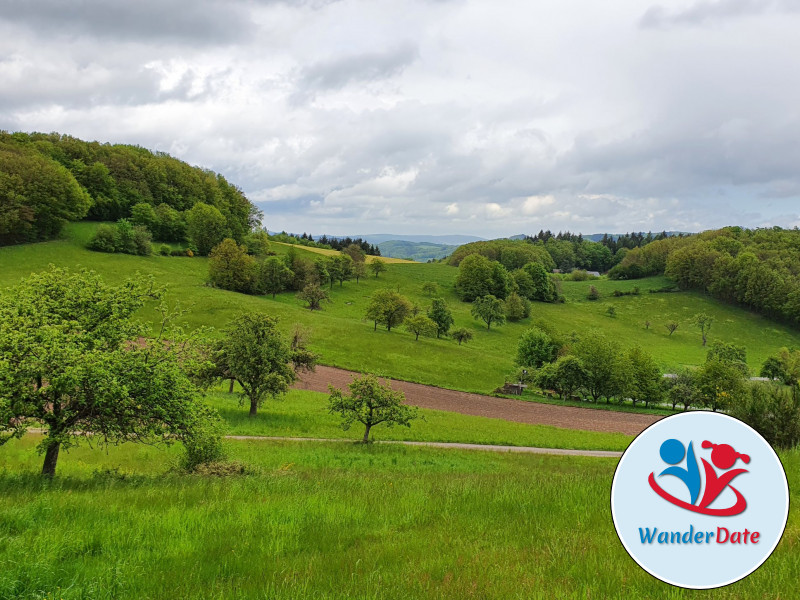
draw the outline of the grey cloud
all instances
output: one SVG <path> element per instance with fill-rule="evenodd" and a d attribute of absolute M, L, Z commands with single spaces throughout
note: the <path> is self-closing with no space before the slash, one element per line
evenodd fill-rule
<path fill-rule="evenodd" d="M 332 60 L 317 63 L 303 68 L 297 81 L 297 90 L 292 99 L 296 104 L 311 98 L 318 92 L 341 89 L 354 82 L 370 82 L 392 77 L 402 72 L 418 58 L 418 49 L 409 43 L 385 51 L 340 57 Z"/>
<path fill-rule="evenodd" d="M 796 0 L 718 0 L 714 2 L 704 1 L 696 2 L 687 8 L 679 11 L 671 11 L 659 5 L 652 6 L 644 13 L 639 22 L 641 28 L 665 28 L 684 25 L 696 26 L 723 21 L 731 19 L 777 12 L 800 12 L 800 3 Z"/>
<path fill-rule="evenodd" d="M 41 34 L 73 37 L 88 36 L 105 39 L 142 42 L 157 40 L 195 42 L 206 44 L 225 43 L 240 39 L 251 32 L 252 25 L 242 3 L 217 0 L 195 0 L 189 3 L 178 0 L 138 0 L 134 2 L 123 0 L 85 0 L 78 2 L 66 2 L 59 0 L 42 0 L 34 2 L 27 0 L 0 0 L 0 19 L 18 25 L 26 26 Z"/>

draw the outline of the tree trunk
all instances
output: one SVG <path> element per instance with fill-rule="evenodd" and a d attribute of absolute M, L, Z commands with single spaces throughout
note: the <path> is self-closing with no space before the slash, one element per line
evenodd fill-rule
<path fill-rule="evenodd" d="M 42 471 L 42 476 L 54 477 L 60 448 L 60 442 L 56 442 L 48 445 L 45 456 Z"/>
<path fill-rule="evenodd" d="M 252 400 L 251 401 L 250 406 L 249 417 L 253 418 L 257 416 L 257 402 Z"/>
<path fill-rule="evenodd" d="M 369 435 L 371 427 L 371 425 L 367 423 L 365 430 L 364 436 L 362 441 L 364 442 L 362 443 L 369 443 Z"/>
<path fill-rule="evenodd" d="M 704 333 L 702 337 L 703 343 L 703 347 L 705 347 L 707 342 L 707 337 L 705 333 Z"/>
<path fill-rule="evenodd" d="M 230 378 L 229 394 L 234 392 L 234 386 L 235 380 L 234 378 Z"/>
<path fill-rule="evenodd" d="M 416 335 L 415 340 L 418 341 L 419 335 L 419 333 L 416 333 Z"/>
<path fill-rule="evenodd" d="M 374 323 L 374 331 L 377 331 L 377 324 L 378 324 L 376 320 Z"/>

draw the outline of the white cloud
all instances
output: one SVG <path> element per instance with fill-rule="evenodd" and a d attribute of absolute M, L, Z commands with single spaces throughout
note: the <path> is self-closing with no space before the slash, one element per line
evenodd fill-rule
<path fill-rule="evenodd" d="M 598 231 L 707 228 L 727 224 L 793 223 L 800 198 L 800 116 L 800 84 L 791 78 L 800 50 L 796 1 L 692 1 L 651 11 L 635 0 L 618 0 L 611 11 L 601 3 L 580 0 L 568 11 L 557 0 L 512 0 L 503 4 L 409 0 L 316 2 L 199 0 L 191 9 L 174 0 L 123 4 L 93 0 L 64 7 L 53 0 L 38 3 L 0 0 L 0 129 L 60 132 L 88 139 L 139 144 L 224 173 L 264 208 L 269 228 L 342 234 L 370 231 L 464 232 L 489 237 L 547 228 Z"/>

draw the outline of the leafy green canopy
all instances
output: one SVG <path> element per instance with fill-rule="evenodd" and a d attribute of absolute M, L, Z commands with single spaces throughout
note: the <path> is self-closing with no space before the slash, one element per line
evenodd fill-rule
<path fill-rule="evenodd" d="M 0 245 L 51 238 L 57 235 L 63 222 L 85 218 L 108 221 L 134 217 L 135 223 L 147 226 L 157 239 L 181 241 L 185 232 L 182 216 L 199 203 L 213 207 L 222 218 L 223 226 L 216 225 L 208 236 L 217 240 L 210 243 L 204 237 L 195 244 L 207 246 L 203 255 L 226 236 L 239 242 L 259 223 L 260 213 L 241 190 L 213 172 L 189 165 L 164 153 L 154 153 L 137 146 L 100 144 L 58 134 L 33 134 L 0 132 Z M 194 233 L 201 236 L 204 232 L 196 228 Z"/>
<path fill-rule="evenodd" d="M 375 375 L 366 375 L 354 379 L 349 385 L 350 395 L 346 395 L 339 389 L 329 385 L 329 411 L 334 414 L 339 414 L 343 419 L 342 428 L 347 431 L 354 422 L 362 423 L 365 427 L 363 442 L 368 442 L 371 428 L 376 425 L 383 423 L 390 427 L 396 424 L 409 427 L 412 420 L 417 418 L 417 408 L 404 405 L 405 396 L 402 391 L 393 391 L 388 383 L 382 385 Z"/>
<path fill-rule="evenodd" d="M 0 444 L 23 435 L 29 426 L 39 424 L 45 428 L 46 436 L 39 447 L 45 454 L 43 474 L 54 475 L 59 451 L 82 442 L 101 445 L 135 441 L 169 442 L 173 436 L 190 437 L 193 429 L 214 416 L 198 399 L 197 389 L 186 373 L 200 363 L 190 351 L 192 346 L 175 331 L 170 331 L 170 339 L 144 339 L 147 327 L 133 319 L 134 313 L 148 301 L 161 299 L 164 291 L 154 288 L 152 279 L 134 278 L 118 286 L 107 285 L 92 271 L 73 272 L 52 267 L 47 271 L 32 275 L 0 296 Z M 167 332 L 168 315 L 162 304 L 162 335 Z"/>

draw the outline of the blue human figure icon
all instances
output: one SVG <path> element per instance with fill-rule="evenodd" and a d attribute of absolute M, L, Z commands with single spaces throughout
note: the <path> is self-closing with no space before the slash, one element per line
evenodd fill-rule
<path fill-rule="evenodd" d="M 687 451 L 684 447 L 683 443 L 676 439 L 668 439 L 661 444 L 660 451 L 660 456 L 666 463 L 672 465 L 660 473 L 659 476 L 668 475 L 672 475 L 677 477 L 682 480 L 687 487 L 690 494 L 690 503 L 694 505 L 700 493 L 701 483 L 700 472 L 691 441 Z M 684 459 L 686 455 L 686 468 L 676 466 Z"/>

